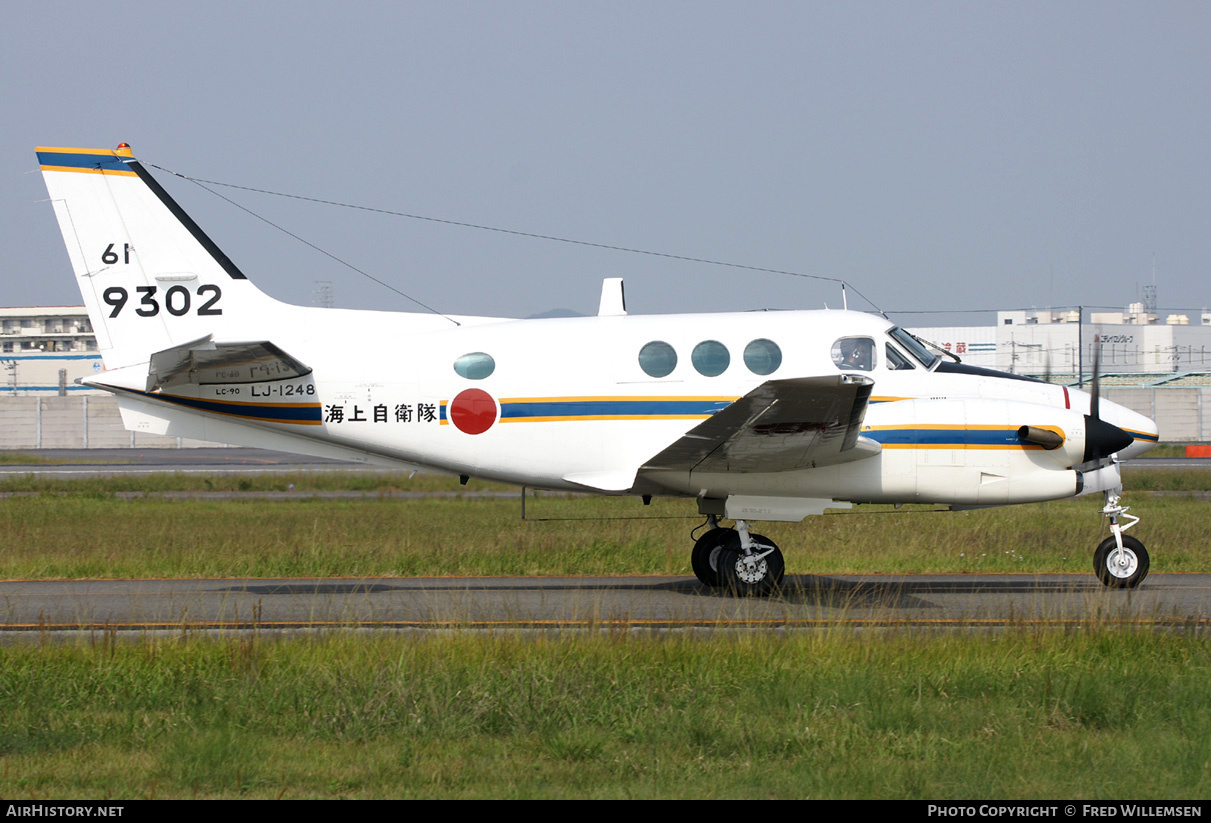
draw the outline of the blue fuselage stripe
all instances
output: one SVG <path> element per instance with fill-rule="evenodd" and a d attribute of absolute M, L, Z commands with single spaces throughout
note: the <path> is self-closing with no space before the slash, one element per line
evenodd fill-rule
<path fill-rule="evenodd" d="M 639 416 L 650 417 L 695 415 L 709 416 L 730 405 L 730 401 L 723 400 L 713 401 L 691 400 L 686 401 L 668 400 L 593 400 L 581 401 L 506 402 L 501 405 L 501 418 L 514 420 L 556 417 L 565 418 L 588 417 L 630 417 Z"/>
<path fill-rule="evenodd" d="M 995 446 L 1021 446 L 1026 445 L 1019 438 L 1017 428 L 997 429 L 906 429 L 877 430 L 862 432 L 864 436 L 886 445 L 910 445 L 943 446 L 947 445 L 984 447 Z"/>
<path fill-rule="evenodd" d="M 322 422 L 322 411 L 319 405 L 280 406 L 248 404 L 238 404 L 159 394 L 147 394 L 148 397 L 199 410 L 272 421 L 289 422 L 304 422 L 315 423 Z"/>

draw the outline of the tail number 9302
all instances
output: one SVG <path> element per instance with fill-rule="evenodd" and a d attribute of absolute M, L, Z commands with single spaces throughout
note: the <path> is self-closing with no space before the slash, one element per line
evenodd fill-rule
<path fill-rule="evenodd" d="M 135 289 L 137 300 L 134 310 L 140 317 L 153 317 L 159 315 L 162 309 L 172 316 L 184 316 L 192 311 L 200 316 L 222 315 L 222 309 L 217 306 L 222 294 L 218 285 L 206 284 L 199 286 L 194 293 L 183 285 L 175 285 L 166 289 L 161 297 L 157 286 L 139 286 Z M 122 287 L 108 287 L 102 294 L 103 301 L 111 307 L 110 318 L 116 318 L 124 309 L 131 297 L 127 289 Z"/>

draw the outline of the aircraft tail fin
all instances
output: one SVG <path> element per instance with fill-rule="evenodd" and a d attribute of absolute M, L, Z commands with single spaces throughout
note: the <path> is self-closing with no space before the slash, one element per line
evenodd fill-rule
<path fill-rule="evenodd" d="M 258 290 L 142 166 L 125 143 L 114 150 L 38 147 L 37 155 L 64 240 L 107 370 L 148 362 L 152 354 L 205 336 L 250 338 L 259 313 L 279 304 Z"/>

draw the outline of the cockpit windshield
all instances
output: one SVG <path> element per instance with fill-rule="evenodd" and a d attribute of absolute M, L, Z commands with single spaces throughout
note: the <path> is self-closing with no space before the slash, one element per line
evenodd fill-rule
<path fill-rule="evenodd" d="M 928 369 L 932 369 L 938 361 L 938 357 L 931 353 L 925 345 L 917 338 L 902 328 L 896 327 L 889 331 L 889 335 L 908 351 L 912 356 Z"/>

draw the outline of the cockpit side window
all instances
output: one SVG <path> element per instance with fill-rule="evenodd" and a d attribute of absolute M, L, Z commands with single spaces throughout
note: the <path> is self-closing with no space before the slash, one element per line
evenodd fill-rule
<path fill-rule="evenodd" d="M 895 327 L 888 332 L 890 336 L 903 346 L 910 354 L 924 365 L 926 369 L 930 369 L 938 362 L 938 358 L 930 352 L 924 343 L 910 333 L 899 327 Z"/>
<path fill-rule="evenodd" d="M 894 347 L 889 344 L 885 345 L 888 370 L 907 370 L 915 368 L 911 361 Z"/>
<path fill-rule="evenodd" d="M 839 369 L 869 371 L 873 369 L 875 364 L 875 348 L 873 339 L 866 337 L 844 337 L 837 340 L 833 345 L 831 353 L 833 361 Z"/>

